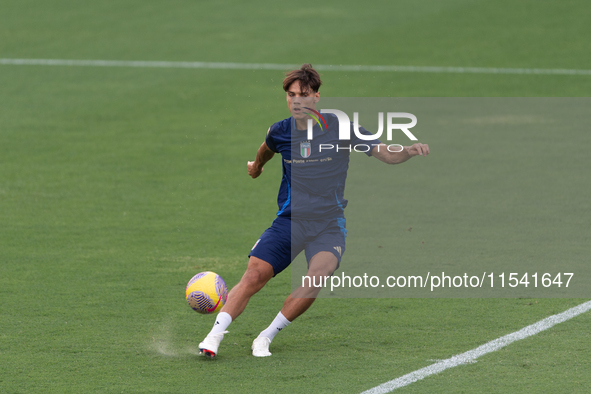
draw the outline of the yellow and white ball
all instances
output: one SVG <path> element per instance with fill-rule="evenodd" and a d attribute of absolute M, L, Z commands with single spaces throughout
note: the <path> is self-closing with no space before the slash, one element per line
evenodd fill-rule
<path fill-rule="evenodd" d="M 222 308 L 226 301 L 228 293 L 227 287 L 224 281 L 220 276 L 213 272 L 207 271 L 195 275 L 188 283 L 186 287 L 186 299 L 190 307 L 197 312 L 203 314 L 208 314 L 218 312 Z"/>

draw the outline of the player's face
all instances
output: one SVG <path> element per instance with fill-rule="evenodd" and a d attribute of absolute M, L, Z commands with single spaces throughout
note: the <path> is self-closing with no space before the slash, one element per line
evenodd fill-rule
<path fill-rule="evenodd" d="M 287 92 L 287 102 L 289 110 L 293 118 L 297 120 L 302 120 L 310 118 L 306 113 L 305 107 L 315 109 L 320 96 L 319 92 L 314 92 L 308 88 L 307 90 L 302 90 L 300 82 L 296 80 L 290 86 Z"/>

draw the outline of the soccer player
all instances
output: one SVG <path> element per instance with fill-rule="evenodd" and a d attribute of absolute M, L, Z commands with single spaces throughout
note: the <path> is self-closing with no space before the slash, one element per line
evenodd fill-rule
<path fill-rule="evenodd" d="M 429 152 L 429 145 L 417 143 L 396 151 L 391 151 L 377 139 L 370 140 L 360 139 L 352 132 L 351 142 L 338 140 L 339 123 L 336 116 L 324 114 L 321 120 L 315 110 L 320 96 L 319 89 L 322 83 L 319 75 L 310 64 L 304 64 L 301 68 L 287 73 L 283 84 L 291 117 L 273 124 L 269 129 L 265 140 L 257 151 L 255 161 L 247 163 L 248 174 L 254 179 L 260 176 L 266 163 L 277 153 L 282 155 L 283 174 L 278 197 L 279 210 L 273 223 L 260 237 L 250 252 L 247 269 L 238 284 L 230 290 L 226 303 L 218 315 L 211 331 L 199 345 L 199 353 L 214 358 L 230 323 L 242 313 L 251 297 L 256 293 L 273 277 L 288 267 L 300 252 L 304 250 L 308 265 L 307 277 L 319 279 L 314 283 L 320 283 L 320 277 L 331 276 L 338 267 L 345 249 L 346 231 L 344 213 L 347 202 L 343 197 L 351 149 L 325 149 L 332 146 L 363 144 L 372 147 L 366 154 L 389 164 L 401 163 L 417 155 L 426 156 Z M 269 346 L 277 333 L 287 326 L 310 307 L 321 288 L 312 286 L 308 283 L 288 296 L 281 310 L 269 326 L 259 334 L 252 344 L 252 354 L 257 357 L 270 356 Z M 308 123 L 312 119 L 312 139 L 308 132 Z M 360 127 L 359 131 L 367 136 L 372 134 Z"/>

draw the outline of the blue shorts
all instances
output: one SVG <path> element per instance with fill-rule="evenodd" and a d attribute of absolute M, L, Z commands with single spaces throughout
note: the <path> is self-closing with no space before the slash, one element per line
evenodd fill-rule
<path fill-rule="evenodd" d="M 288 267 L 295 258 L 304 250 L 308 264 L 314 255 L 322 251 L 327 251 L 332 253 L 337 257 L 339 266 L 341 258 L 345 251 L 346 228 L 345 218 L 322 219 L 316 220 L 291 219 L 287 217 L 278 216 L 273 223 L 261 236 L 251 250 L 249 256 L 256 257 L 271 264 L 276 275 Z"/>

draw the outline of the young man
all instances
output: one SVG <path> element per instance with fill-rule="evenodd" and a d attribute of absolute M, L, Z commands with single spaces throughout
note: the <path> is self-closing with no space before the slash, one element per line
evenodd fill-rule
<path fill-rule="evenodd" d="M 258 150 L 254 162 L 247 162 L 248 174 L 253 178 L 260 177 L 265 164 L 277 153 L 282 155 L 283 176 L 279 191 L 277 217 L 255 244 L 250 253 L 247 269 L 240 281 L 229 293 L 226 303 L 217 317 L 213 329 L 199 345 L 200 353 L 213 358 L 218 352 L 218 348 L 229 324 L 243 312 L 251 296 L 258 292 L 271 278 L 289 266 L 295 257 L 303 250 L 308 262 L 308 277 L 315 278 L 330 276 L 338 268 L 345 249 L 346 234 L 344 212 L 347 202 L 343 196 L 349 160 L 350 149 L 320 149 L 320 144 L 324 147 L 362 144 L 373 147 L 367 154 L 389 164 L 401 163 L 417 155 L 426 156 L 429 152 L 428 145 L 417 143 L 398 152 L 392 152 L 377 140 L 361 140 L 353 132 L 351 141 L 339 141 L 337 116 L 325 115 L 321 121 L 315 111 L 319 99 L 320 77 L 310 64 L 304 64 L 300 69 L 289 72 L 283 82 L 283 87 L 287 94 L 287 102 L 291 117 L 276 123 L 269 128 L 266 138 Z M 270 356 L 269 346 L 275 335 L 308 309 L 314 301 L 321 288 L 308 285 L 297 289 L 287 297 L 281 310 L 268 328 L 262 331 L 252 344 L 252 354 L 257 357 Z M 312 137 L 307 131 L 309 119 L 313 119 Z M 361 134 L 372 134 L 360 127 Z"/>

